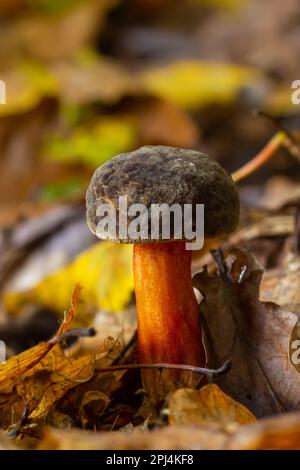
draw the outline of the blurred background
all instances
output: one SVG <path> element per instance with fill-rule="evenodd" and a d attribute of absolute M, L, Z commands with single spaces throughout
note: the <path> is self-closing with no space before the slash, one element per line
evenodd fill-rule
<path fill-rule="evenodd" d="M 271 121 L 253 114 L 253 109 L 260 109 L 279 120 L 288 129 L 296 133 L 299 126 L 298 108 L 291 101 L 291 83 L 299 78 L 300 40 L 300 3 L 295 0 L 129 0 L 0 0 L 0 79 L 6 83 L 6 104 L 0 105 L 0 274 L 1 291 L 0 337 L 8 344 L 8 354 L 14 354 L 52 335 L 69 304 L 75 283 L 82 284 L 82 301 L 76 319 L 77 326 L 94 323 L 100 336 L 117 335 L 124 345 L 134 332 L 133 287 L 131 268 L 131 247 L 100 242 L 89 232 L 85 220 L 85 192 L 94 169 L 118 153 L 128 151 L 145 144 L 159 144 L 199 149 L 216 159 L 231 173 L 254 156 L 277 131 Z M 255 210 L 261 217 L 284 197 L 298 188 L 300 164 L 283 149 L 273 160 L 241 184 L 242 220 Z"/>

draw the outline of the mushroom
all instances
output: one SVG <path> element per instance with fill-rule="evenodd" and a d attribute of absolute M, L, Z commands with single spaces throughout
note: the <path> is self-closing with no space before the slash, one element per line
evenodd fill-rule
<path fill-rule="evenodd" d="M 206 359 L 202 338 L 199 308 L 193 289 L 191 275 L 191 251 L 186 249 L 186 239 L 178 239 L 175 228 L 170 226 L 170 240 L 163 240 L 161 227 L 155 239 L 151 238 L 151 204 L 178 204 L 181 208 L 190 203 L 194 209 L 197 204 L 204 204 L 204 237 L 213 237 L 230 232 L 237 226 L 239 214 L 239 200 L 237 190 L 229 174 L 216 162 L 204 154 L 194 150 L 159 146 L 145 146 L 132 152 L 118 155 L 97 169 L 92 179 L 87 192 L 87 219 L 90 229 L 100 238 L 106 238 L 118 242 L 133 243 L 133 262 L 138 331 L 138 348 L 139 362 L 148 364 L 165 363 L 194 365 L 204 368 Z M 164 398 L 167 393 L 179 386 L 194 387 L 199 381 L 199 376 L 189 371 L 144 369 L 142 373 L 144 387 L 155 402 Z M 148 209 L 140 219 L 139 237 L 133 239 L 128 233 L 120 239 L 119 234 L 122 223 L 126 222 L 127 229 L 134 218 L 119 207 L 120 196 L 126 197 L 128 208 L 133 204 L 142 204 Z M 116 230 L 109 228 L 104 234 L 103 227 L 99 228 L 100 217 L 98 210 L 99 204 L 105 204 L 116 211 Z M 194 211 L 191 216 L 195 226 Z"/>

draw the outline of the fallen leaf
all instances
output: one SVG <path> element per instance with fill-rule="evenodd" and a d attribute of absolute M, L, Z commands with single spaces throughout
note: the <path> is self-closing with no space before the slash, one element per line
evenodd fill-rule
<path fill-rule="evenodd" d="M 95 168 L 104 163 L 115 155 L 132 149 L 136 140 L 136 125 L 132 122 L 113 117 L 109 118 L 102 118 L 95 124 L 91 127 L 85 127 L 74 129 L 69 136 L 54 136 L 50 139 L 45 147 L 44 154 L 44 158 L 51 160 L 59 161 L 71 164 L 80 162 L 88 167 Z"/>
<path fill-rule="evenodd" d="M 215 384 L 209 384 L 198 390 L 189 389 L 185 388 L 176 390 L 172 395 L 168 404 L 169 412 L 169 424 L 186 424 L 200 425 L 215 424 L 223 429 L 227 429 L 232 430 L 239 425 L 242 425 L 257 421 L 252 413 L 245 407 L 234 400 L 227 395 Z"/>
<path fill-rule="evenodd" d="M 111 8 L 117 5 L 118 0 L 101 0 L 101 2 L 93 0 L 72 2 L 71 7 L 56 14 L 44 14 L 40 11 L 30 11 L 26 14 L 21 14 L 15 21 L 11 23 L 10 28 L 5 28 L 1 29 L 0 40 L 0 56 L 4 61 L 8 56 L 8 50 L 12 56 L 20 54 L 35 58 L 41 61 L 51 61 L 64 59 L 71 56 L 81 48 L 90 43 L 101 29 L 107 14 Z"/>
<path fill-rule="evenodd" d="M 39 344 L 11 358 L 0 366 L 0 393 L 8 393 L 12 391 L 15 384 L 27 373 L 34 367 L 40 363 L 40 362 L 51 350 L 55 346 L 56 342 L 53 339 L 47 342 Z M 59 336 L 68 330 L 73 320 L 79 297 L 80 287 L 78 286 L 73 290 L 71 306 L 68 312 L 65 316 L 63 322 L 59 328 L 55 338 Z"/>
<path fill-rule="evenodd" d="M 199 131 L 193 119 L 183 110 L 171 103 L 161 100 L 152 99 L 149 103 L 144 103 L 131 111 L 131 115 L 138 120 L 138 137 L 140 145 L 168 145 L 185 148 L 191 148 L 196 147 L 199 143 Z"/>
<path fill-rule="evenodd" d="M 140 424 L 135 426 L 131 423 L 130 423 L 122 428 L 119 429 L 119 431 L 126 433 L 130 433 L 134 432 L 135 433 L 144 432 L 148 430 L 149 429 L 150 417 L 148 417 Z"/>
<path fill-rule="evenodd" d="M 38 105 L 44 97 L 57 96 L 59 88 L 58 82 L 51 72 L 42 64 L 31 61 L 21 62 L 14 65 L 13 69 L 8 69 L 3 73 L 1 73 L 1 78 L 6 82 L 6 102 L 5 106 L 0 106 L 0 116 L 10 115 L 14 114 L 23 113 L 30 110 Z"/>
<path fill-rule="evenodd" d="M 239 8 L 243 6 L 243 2 L 240 0 L 192 0 L 193 3 L 203 5 L 210 8 L 216 8 L 221 10 L 230 11 L 234 11 Z"/>
<path fill-rule="evenodd" d="M 86 392 L 83 396 L 81 401 L 80 408 L 79 412 L 81 421 L 83 428 L 85 428 L 87 424 L 96 426 L 96 420 L 99 416 L 103 413 L 110 403 L 110 399 L 107 395 L 100 391 L 95 391 L 91 390 Z M 89 415 L 89 408 L 92 409 L 92 413 L 96 419 L 93 423 L 91 423 Z"/>
<path fill-rule="evenodd" d="M 275 270 L 267 272 L 262 284 L 262 290 L 261 299 L 265 301 L 272 301 L 297 314 L 300 312 L 300 258 L 289 251 L 288 251 L 286 255 L 282 257 L 282 265 Z"/>
<path fill-rule="evenodd" d="M 282 176 L 272 176 L 267 182 L 264 187 L 263 192 L 261 203 L 262 207 L 264 207 L 270 210 L 277 211 L 289 206 L 297 205 L 297 203 L 300 199 L 300 193 L 299 184 L 290 180 L 289 178 Z"/>
<path fill-rule="evenodd" d="M 196 275 L 194 285 L 205 297 L 200 307 L 205 333 L 205 342 L 208 359 L 208 366 L 213 368 L 228 360 L 232 360 L 232 369 L 222 377 L 217 378 L 216 382 L 224 391 L 251 410 L 257 417 L 277 413 L 284 410 L 299 409 L 300 405 L 300 399 L 298 391 L 300 386 L 300 375 L 289 360 L 289 344 L 293 329 L 297 321 L 297 315 L 271 302 L 259 302 L 259 288 L 263 270 L 250 253 L 246 253 L 239 250 L 232 250 L 231 255 L 227 260 L 227 264 L 219 258 L 220 275 L 216 276 L 210 275 L 205 271 Z"/>
<path fill-rule="evenodd" d="M 32 422 L 37 422 L 46 418 L 52 407 L 71 389 L 91 379 L 94 369 L 94 358 L 91 356 L 84 356 L 74 360 L 65 357 L 63 353 L 58 347 L 49 354 L 46 357 L 31 374 L 22 379 L 21 385 L 17 387 L 17 391 L 21 392 L 26 401 L 26 404 L 29 410 L 28 418 Z"/>
<path fill-rule="evenodd" d="M 127 95 L 136 94 L 138 91 L 138 85 L 131 75 L 117 62 L 100 56 L 91 51 L 86 51 L 77 55 L 73 60 L 56 62 L 49 68 L 60 85 L 60 97 L 62 102 L 66 104 L 75 104 L 80 105 L 97 101 L 111 105 L 116 103 L 122 98 Z"/>
<path fill-rule="evenodd" d="M 240 90 L 247 85 L 258 79 L 258 73 L 249 68 L 230 64 L 197 62 L 195 61 L 179 61 L 160 68 L 147 70 L 141 74 L 141 79 L 144 84 L 145 90 L 154 95 L 172 102 L 182 107 L 190 109 L 197 109 L 211 103 L 227 103 L 232 101 L 237 97 Z"/>
<path fill-rule="evenodd" d="M 108 354 L 110 359 L 115 359 L 132 338 L 136 330 L 136 312 L 134 306 L 130 306 L 116 315 L 110 311 L 100 310 L 93 319 L 93 325 L 97 333 L 95 336 L 91 337 L 82 338 L 69 348 L 68 349 L 68 355 L 71 357 L 75 357 L 92 354 L 97 355 L 97 362 L 98 360 L 99 354 L 105 354 L 105 358 Z"/>
<path fill-rule="evenodd" d="M 132 259 L 132 245 L 118 244 L 107 241 L 103 241 L 96 244 L 81 254 L 70 264 L 45 278 L 34 288 L 24 292 L 6 292 L 4 299 L 5 306 L 8 311 L 14 311 L 18 309 L 18 305 L 30 302 L 36 303 L 50 308 L 58 312 L 63 311 L 69 299 L 74 285 L 79 282 L 83 288 L 81 299 L 83 304 L 78 308 L 74 325 L 87 324 L 90 317 L 87 313 L 99 308 L 117 312 L 121 310 L 128 304 L 133 288 Z"/>
<path fill-rule="evenodd" d="M 125 370 L 120 371 L 102 372 L 98 372 L 98 361 L 96 361 L 96 368 L 94 373 L 90 380 L 79 383 L 68 392 L 64 396 L 57 405 L 56 410 L 69 417 L 78 426 L 85 424 L 89 427 L 94 427 L 109 431 L 116 427 L 119 416 L 118 410 L 122 405 L 115 401 L 116 395 L 125 390 L 128 385 L 128 372 Z M 107 352 L 100 362 L 106 361 L 106 364 L 111 365 Z M 121 427 L 129 422 L 133 419 L 134 413 L 133 411 L 125 423 L 121 423 Z M 105 415 L 102 419 L 102 411 Z M 102 421 L 98 420 L 101 416 Z"/>
<path fill-rule="evenodd" d="M 74 290 L 70 309 L 56 335 L 46 343 L 42 343 L 10 359 L 0 367 L 0 392 L 1 414 L 1 426 L 5 428 L 10 425 L 10 432 L 18 435 L 23 427 L 30 426 L 46 420 L 48 414 L 52 408 L 69 390 L 91 378 L 94 370 L 94 356 L 85 356 L 74 360 L 66 357 L 59 344 L 60 338 L 69 328 L 73 319 L 79 298 L 80 289 L 78 285 Z"/>
<path fill-rule="evenodd" d="M 1 432 L 0 435 L 0 450 L 18 450 L 18 449 L 14 444 L 11 439 L 8 438 L 5 434 Z"/>
<path fill-rule="evenodd" d="M 26 255 L 32 253 L 32 246 L 37 245 L 46 251 L 45 245 L 48 239 L 49 245 L 53 244 L 54 232 L 59 239 L 59 232 L 65 229 L 82 216 L 82 210 L 79 206 L 63 205 L 65 206 L 56 207 L 45 210 L 26 216 L 24 220 L 17 221 L 8 225 L 11 229 L 6 241 L 3 241 L 0 251 L 0 281 L 4 283 L 10 277 L 6 290 L 23 290 L 33 286 L 44 276 L 49 273 L 55 264 L 54 258 L 58 259 L 53 250 L 47 261 L 40 259 L 38 268 L 39 270 L 39 275 L 33 277 L 33 269 L 27 271 L 23 265 L 24 273 L 22 277 L 22 269 L 19 265 Z M 12 274 L 17 265 L 21 273 L 16 273 L 16 279 Z M 65 256 L 68 253 L 67 248 L 63 249 Z M 48 262 L 50 257 L 52 258 L 52 263 Z M 74 241 L 72 248 L 74 251 Z M 30 263 L 27 257 L 28 265 Z"/>

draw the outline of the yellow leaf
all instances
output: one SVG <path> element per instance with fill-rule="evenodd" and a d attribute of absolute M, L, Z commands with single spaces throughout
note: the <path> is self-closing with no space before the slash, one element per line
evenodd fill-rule
<path fill-rule="evenodd" d="M 11 292 L 6 294 L 4 300 L 7 310 L 13 312 L 17 310 L 19 305 L 25 302 L 35 302 L 60 312 L 64 311 L 69 299 L 74 285 L 79 282 L 83 288 L 81 295 L 83 306 L 79 308 L 76 318 L 76 324 L 84 324 L 88 323 L 87 312 L 92 309 L 99 308 L 115 311 L 120 311 L 129 301 L 133 288 L 132 261 L 132 245 L 115 244 L 108 241 L 104 241 L 94 245 L 80 255 L 69 265 L 45 278 L 39 285 L 29 291 L 21 293 Z"/>
<path fill-rule="evenodd" d="M 136 140 L 136 127 L 134 123 L 117 118 L 101 118 L 92 128 L 84 127 L 75 129 L 68 137 L 63 138 L 59 136 L 52 138 L 47 145 L 46 152 L 50 159 L 73 163 L 79 162 L 93 168 L 97 167 L 115 155 L 129 150 L 134 147 Z"/>
<path fill-rule="evenodd" d="M 292 101 L 292 94 L 294 90 L 289 87 L 285 85 L 281 85 L 276 87 L 272 86 L 272 92 L 267 95 L 263 107 L 266 112 L 274 116 L 288 115 L 293 113 L 295 110 L 295 105 Z"/>
<path fill-rule="evenodd" d="M 251 423 L 256 421 L 254 415 L 244 406 L 227 395 L 215 384 L 209 384 L 199 390 L 195 390 L 186 388 L 176 390 L 171 397 L 169 404 L 169 418 L 170 424 L 189 424 L 200 425 L 215 424 L 226 429 L 239 425 Z"/>
<path fill-rule="evenodd" d="M 44 96 L 56 96 L 59 90 L 59 86 L 57 81 L 47 68 L 42 65 L 35 62 L 22 62 L 15 65 L 13 69 L 7 71 L 1 75 L 1 79 L 6 83 L 6 102 L 5 106 L 0 106 L 0 116 L 26 112 L 38 105 L 41 100 Z"/>
<path fill-rule="evenodd" d="M 92 376 L 94 369 L 94 360 L 92 356 L 84 356 L 77 359 L 68 359 L 58 347 L 52 350 L 33 372 L 30 376 L 23 379 L 22 383 L 17 390 L 25 395 L 27 406 L 31 404 L 30 408 L 31 412 L 28 417 L 32 421 L 37 421 L 47 416 L 52 406 L 68 391 L 77 385 L 88 381 Z"/>
<path fill-rule="evenodd" d="M 31 423 L 36 422 L 46 418 L 50 410 L 65 393 L 77 385 L 90 379 L 94 370 L 94 356 L 85 356 L 75 359 L 66 357 L 63 351 L 58 343 L 62 334 L 68 330 L 73 320 L 79 299 L 80 288 L 78 284 L 74 289 L 70 308 L 55 336 L 49 341 L 35 346 L 13 357 L 0 367 L 0 400 L 2 405 L 1 424 L 5 425 L 13 407 L 16 415 L 16 422 L 20 421 L 22 411 L 26 403 L 26 410 L 27 416 Z"/>
<path fill-rule="evenodd" d="M 16 385 L 23 377 L 27 373 L 33 368 L 38 365 L 43 358 L 49 353 L 56 343 L 55 341 L 51 340 L 45 343 L 41 343 L 15 356 L 14 356 L 4 363 L 0 365 L 0 393 L 11 391 L 14 385 Z M 78 284 L 73 291 L 70 309 L 66 315 L 63 322 L 59 328 L 57 334 L 54 339 L 69 329 L 74 317 L 77 304 L 79 300 L 79 295 L 80 289 Z"/>
<path fill-rule="evenodd" d="M 154 95 L 168 100 L 180 106 L 190 109 L 196 109 L 202 106 L 212 103 L 226 103 L 235 99 L 239 91 L 246 85 L 258 79 L 258 73 L 249 68 L 231 64 L 226 64 L 209 62 L 183 61 L 179 61 L 169 65 L 142 73 L 141 78 L 147 91 Z"/>

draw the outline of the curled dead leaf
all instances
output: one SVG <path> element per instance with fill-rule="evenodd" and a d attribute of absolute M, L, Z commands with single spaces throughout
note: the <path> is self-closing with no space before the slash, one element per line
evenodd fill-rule
<path fill-rule="evenodd" d="M 29 416 L 30 420 L 36 422 L 43 418 L 47 417 L 50 410 L 69 390 L 75 387 L 79 384 L 88 381 L 92 376 L 94 369 L 94 362 L 93 357 L 84 356 L 74 360 L 66 358 L 62 351 L 53 350 L 45 359 L 42 363 L 39 364 L 38 370 L 34 371 L 31 375 L 22 381 L 22 386 L 17 388 L 19 392 L 21 388 L 24 397 L 28 407 L 30 404 L 30 412 Z"/>
<path fill-rule="evenodd" d="M 0 393 L 7 393 L 11 391 L 20 378 L 40 362 L 51 350 L 55 345 L 59 336 L 69 329 L 74 317 L 77 304 L 79 300 L 80 287 L 78 284 L 74 290 L 72 296 L 71 306 L 67 314 L 65 315 L 64 320 L 57 332 L 56 336 L 46 343 L 41 343 L 13 357 L 0 366 Z"/>
<path fill-rule="evenodd" d="M 215 384 L 209 384 L 198 390 L 189 389 L 185 388 L 176 390 L 172 395 L 169 402 L 169 420 L 170 424 L 190 424 L 201 425 L 214 424 L 223 429 L 233 429 L 238 425 L 251 423 L 256 421 L 255 417 L 248 409 L 231 398 L 227 395 Z"/>
<path fill-rule="evenodd" d="M 205 271 L 195 276 L 195 287 L 204 295 L 204 299 L 200 306 L 205 332 L 205 340 L 208 358 L 208 366 L 213 367 L 227 360 L 232 360 L 232 369 L 225 375 L 216 379 L 216 383 L 228 394 L 246 406 L 258 417 L 277 413 L 285 410 L 300 409 L 299 389 L 300 385 L 300 375 L 289 360 L 289 344 L 293 329 L 298 319 L 297 315 L 271 302 L 260 302 L 259 297 L 259 288 L 263 270 L 251 254 L 237 250 L 233 250 L 226 260 L 222 259 L 221 252 L 217 253 L 219 272 L 219 276 L 211 275 Z"/>
<path fill-rule="evenodd" d="M 25 423 L 29 420 L 31 426 L 47 418 L 48 414 L 55 405 L 69 390 L 91 378 L 94 370 L 94 356 L 83 356 L 76 359 L 67 358 L 59 344 L 70 326 L 74 316 L 79 297 L 80 287 L 76 286 L 73 293 L 71 306 L 65 318 L 56 335 L 46 343 L 42 343 L 10 359 L 4 364 L 0 366 L 0 391 L 1 423 L 2 427 L 7 427 L 14 418 L 12 432 L 17 435 Z"/>
<path fill-rule="evenodd" d="M 91 417 L 95 419 L 101 415 L 107 407 L 111 401 L 109 397 L 104 393 L 100 391 L 92 390 L 84 393 L 81 403 L 79 412 L 81 420 L 82 425 L 84 428 L 87 424 L 91 424 Z"/>
<path fill-rule="evenodd" d="M 263 279 L 262 286 L 262 292 L 261 296 L 262 300 L 273 301 L 297 314 L 300 310 L 300 258 L 289 251 L 288 251 L 282 261 L 282 265 L 275 270 L 266 273 L 265 279 Z"/>

